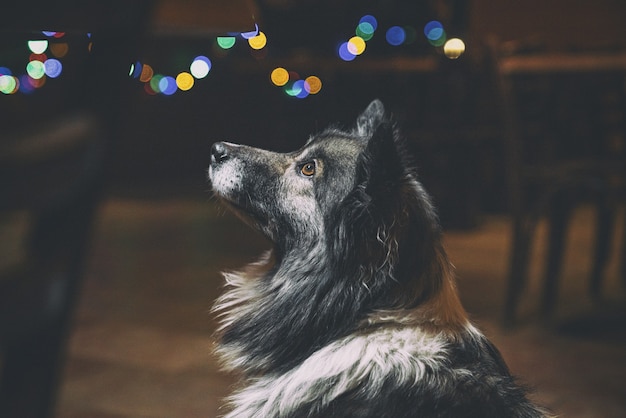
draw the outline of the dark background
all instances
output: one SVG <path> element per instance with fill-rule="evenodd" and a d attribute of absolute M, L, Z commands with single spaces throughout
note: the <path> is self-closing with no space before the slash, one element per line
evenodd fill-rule
<path fill-rule="evenodd" d="M 626 40 L 626 8 L 621 1 L 461 1 L 270 1 L 138 3 L 89 8 L 89 1 L 75 12 L 83 20 L 81 24 L 54 9 L 60 22 L 77 27 L 65 37 L 71 47 L 62 76 L 31 94 L 3 95 L 0 99 L 3 132 L 8 134 L 43 122 L 76 108 L 94 107 L 113 128 L 107 140 L 108 152 L 106 175 L 109 192 L 131 194 L 203 194 L 206 190 L 204 175 L 211 143 L 220 139 L 284 151 L 299 148 L 309 135 L 335 122 L 347 127 L 372 98 L 382 99 L 413 143 L 424 181 L 439 203 L 445 224 L 452 226 L 472 226 L 479 211 L 505 210 L 501 141 L 501 126 L 485 46 L 488 39 L 517 40 L 543 50 L 611 50 Z M 126 76 L 131 62 L 149 63 L 157 72 L 174 76 L 185 69 L 196 55 L 210 56 L 214 65 L 207 78 L 196 81 L 194 89 L 169 96 L 146 94 L 140 81 Z M 25 63 L 24 43 L 29 31 L 37 21 L 46 22 L 46 6 L 30 19 L 25 11 L 15 10 L 17 21 L 2 39 L 2 65 L 19 67 Z M 277 66 L 322 78 L 322 93 L 301 100 L 289 97 L 269 82 L 269 73 Z M 365 14 L 375 14 L 380 24 L 365 53 L 352 62 L 342 62 L 335 53 L 338 44 L 351 37 L 360 17 Z M 450 37 L 464 38 L 468 51 L 456 61 L 445 58 L 440 49 L 429 45 L 422 31 L 425 22 L 440 19 Z M 253 53 L 241 38 L 232 50 L 221 52 L 215 46 L 215 36 L 252 29 L 256 21 L 269 40 L 262 53 Z M 413 26 L 416 41 L 397 48 L 384 42 L 384 31 L 392 25 Z M 427 72 L 376 66 L 396 58 L 436 60 L 436 69 Z M 90 24 L 96 27 L 91 39 L 84 38 Z M 92 53 L 86 53 L 86 43 L 93 41 Z"/>
<path fill-rule="evenodd" d="M 0 6 L 0 65 L 20 75 L 29 59 L 26 41 L 43 37 L 41 30 L 64 31 L 69 50 L 61 76 L 30 93 L 0 94 L 0 417 L 48 417 L 56 410 L 60 418 L 109 418 L 215 415 L 234 378 L 221 372 L 210 352 L 210 336 L 216 324 L 208 312 L 223 283 L 220 270 L 240 267 L 262 252 L 269 244 L 212 200 L 206 174 L 211 143 L 225 140 L 281 151 L 297 150 L 311 134 L 333 124 L 349 128 L 371 99 L 380 98 L 399 123 L 415 155 L 424 186 L 433 196 L 446 231 L 444 240 L 458 273 L 462 301 L 483 330 L 500 348 L 513 371 L 538 390 L 534 398 L 569 417 L 624 417 L 624 317 L 624 223 L 626 92 L 623 69 L 581 75 L 577 70 L 520 79 L 518 91 L 528 119 L 515 127 L 503 108 L 502 85 L 494 69 L 494 51 L 547 54 L 549 65 L 563 53 L 615 57 L 626 48 L 626 2 L 619 0 L 471 0 L 214 0 L 71 0 L 52 2 L 36 1 Z M 196 55 L 208 55 L 213 65 L 208 77 L 171 96 L 147 94 L 144 84 L 128 74 L 132 63 L 150 64 L 157 73 L 172 76 L 186 70 Z M 269 74 L 276 66 L 322 79 L 322 92 L 300 100 L 270 83 Z M 379 27 L 363 55 L 348 63 L 336 57 L 337 45 L 353 36 L 358 19 L 365 14 L 377 16 Z M 452 61 L 422 35 L 425 22 L 441 20 L 449 37 L 463 38 L 467 52 Z M 229 52 L 216 48 L 216 37 L 252 30 L 256 22 L 269 39 L 266 47 L 255 53 L 241 38 Z M 532 226 L 535 237 L 516 249 L 524 206 L 545 203 Z M 394 24 L 415 29 L 414 42 L 394 48 L 384 41 L 384 32 Z M 581 188 L 544 202 L 536 197 L 555 179 Z M 576 169 L 582 162 L 616 171 L 578 183 Z M 532 184 L 528 191 L 513 187 L 519 158 L 527 161 Z M 519 271 L 530 273 L 518 304 L 507 297 Z M 511 153 L 511 132 L 523 131 L 524 152 Z M 609 260 L 590 270 L 597 246 L 611 251 Z M 545 283 L 558 283 L 558 301 L 548 299 Z M 78 120 L 88 127 L 78 137 L 66 133 Z M 562 259 L 554 249 L 560 240 L 567 250 Z M 557 270 L 544 269 L 545 260 L 553 260 Z M 589 283 L 598 282 L 595 295 Z M 599 229 L 608 235 L 598 240 Z"/>

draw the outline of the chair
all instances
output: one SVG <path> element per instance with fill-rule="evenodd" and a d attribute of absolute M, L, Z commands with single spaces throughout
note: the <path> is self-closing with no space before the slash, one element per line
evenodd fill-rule
<path fill-rule="evenodd" d="M 626 54 L 612 53 L 564 53 L 532 52 L 520 53 L 518 49 L 492 44 L 491 51 L 504 135 L 504 148 L 509 206 L 513 219 L 512 243 L 503 322 L 508 327 L 515 323 L 518 306 L 527 280 L 533 234 L 541 217 L 548 218 L 548 244 L 541 307 L 542 318 L 550 319 L 555 310 L 567 229 L 573 209 L 582 203 L 592 203 L 597 211 L 595 247 L 589 287 L 592 297 L 600 296 L 602 278 L 610 250 L 611 237 L 618 203 L 624 196 L 626 172 L 625 111 Z"/>
<path fill-rule="evenodd" d="M 93 118 L 83 115 L 70 115 L 28 133 L 1 139 L 0 148 L 0 216 L 19 211 L 27 220 L 26 237 L 15 237 L 19 242 L 23 242 L 22 255 L 11 261 L 5 260 L 0 276 L 0 410 L 0 417 L 45 417 L 51 415 L 69 323 L 83 274 L 96 205 L 101 191 L 102 147 L 96 122 Z"/>

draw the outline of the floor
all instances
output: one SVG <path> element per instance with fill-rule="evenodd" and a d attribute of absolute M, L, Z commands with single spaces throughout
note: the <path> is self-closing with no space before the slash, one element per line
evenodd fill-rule
<path fill-rule="evenodd" d="M 208 199 L 137 200 L 117 198 L 106 201 L 100 213 L 88 270 L 69 345 L 69 353 L 57 409 L 57 418 L 129 418 L 214 417 L 219 415 L 220 399 L 228 393 L 233 379 L 219 371 L 211 354 L 211 330 L 215 326 L 208 311 L 221 286 L 219 271 L 240 266 L 253 259 L 267 246 L 266 242 Z M 505 332 L 499 325 L 509 244 L 509 222 L 505 217 L 489 216 L 475 230 L 446 232 L 446 245 L 457 270 L 462 298 L 473 319 L 499 347 L 514 373 L 535 389 L 534 398 L 561 416 L 572 418 L 621 418 L 626 416 L 626 295 L 618 277 L 618 260 L 614 256 L 608 268 L 602 303 L 592 303 L 586 295 L 586 273 L 589 269 L 593 211 L 585 209 L 577 212 L 569 239 L 557 318 L 550 324 L 541 323 L 536 316 L 543 229 L 539 230 L 531 274 L 533 278 L 520 310 L 520 326 Z"/>

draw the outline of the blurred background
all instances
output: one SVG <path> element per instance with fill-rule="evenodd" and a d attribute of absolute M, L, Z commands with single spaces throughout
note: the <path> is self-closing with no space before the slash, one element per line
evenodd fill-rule
<path fill-rule="evenodd" d="M 219 272 L 252 262 L 269 245 L 212 200 L 206 174 L 211 143 L 224 140 L 280 151 L 296 150 L 313 134 L 333 123 L 347 129 L 372 98 L 380 98 L 399 123 L 415 155 L 422 181 L 438 206 L 449 253 L 458 270 L 460 295 L 475 321 L 500 348 L 514 373 L 535 390 L 533 398 L 563 417 L 626 417 L 626 307 L 625 300 L 626 82 L 626 3 L 619 0 L 576 1 L 398 0 L 244 0 L 64 1 L 51 3 L 36 0 L 23 5 L 3 6 L 0 33 L 0 417 L 214 417 L 235 379 L 220 372 L 211 351 L 214 320 L 208 312 L 223 283 Z"/>

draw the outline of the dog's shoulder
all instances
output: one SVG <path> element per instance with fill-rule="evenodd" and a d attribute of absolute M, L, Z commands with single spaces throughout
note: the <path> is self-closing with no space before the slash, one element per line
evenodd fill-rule
<path fill-rule="evenodd" d="M 458 417 L 539 417 L 544 415 L 525 400 L 525 394 L 515 383 L 496 349 L 480 332 L 470 326 L 461 334 L 454 335 L 430 330 L 419 326 L 386 325 L 352 334 L 332 342 L 316 351 L 297 366 L 280 374 L 267 375 L 248 381 L 249 385 L 230 398 L 233 409 L 228 418 L 247 416 L 322 417 Z"/>

